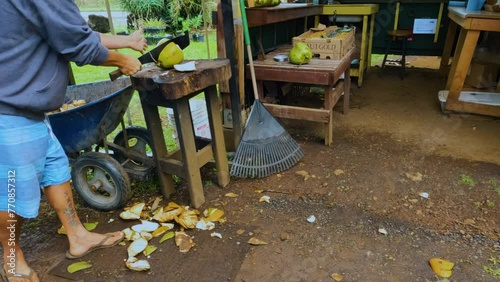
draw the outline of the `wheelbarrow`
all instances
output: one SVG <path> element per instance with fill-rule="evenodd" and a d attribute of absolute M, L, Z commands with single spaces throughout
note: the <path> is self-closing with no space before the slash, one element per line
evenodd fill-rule
<path fill-rule="evenodd" d="M 127 201 L 131 192 L 130 183 L 130 178 L 146 180 L 154 168 L 154 162 L 151 157 L 151 142 L 149 134 L 145 128 L 136 126 L 126 127 L 123 118 L 133 95 L 134 91 L 129 78 L 125 78 L 114 81 L 101 81 L 85 84 L 68 86 L 65 97 L 65 101 L 85 100 L 86 104 L 66 111 L 49 114 L 48 118 L 54 133 L 61 144 L 71 164 L 71 175 L 73 186 L 84 202 L 94 208 L 101 210 L 112 210 L 122 207 Z M 121 124 L 122 130 L 115 137 L 112 143 L 106 138 Z"/>

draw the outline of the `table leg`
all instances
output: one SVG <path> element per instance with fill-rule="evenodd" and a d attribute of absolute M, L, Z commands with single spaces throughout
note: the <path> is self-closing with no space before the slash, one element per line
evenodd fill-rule
<path fill-rule="evenodd" d="M 453 21 L 449 21 L 449 25 L 447 34 L 444 47 L 441 61 L 440 66 L 439 73 L 444 76 L 445 75 L 448 68 L 449 61 L 457 29 L 458 29 L 458 25 Z"/>
<path fill-rule="evenodd" d="M 446 104 L 446 110 L 452 110 L 453 104 L 458 102 L 459 96 L 464 84 L 464 81 L 468 71 L 475 49 L 479 37 L 480 31 L 474 30 L 461 29 L 459 40 L 457 44 L 456 50 L 451 69 L 449 74 L 446 88 L 449 89 L 449 92 Z"/>
<path fill-rule="evenodd" d="M 350 74 L 350 67 L 349 65 L 344 73 L 344 93 L 343 110 L 343 114 L 346 115 L 347 115 L 349 110 L 350 104 L 350 87 L 351 83 Z"/>
<path fill-rule="evenodd" d="M 158 107 L 154 105 L 150 105 L 145 102 L 147 93 L 140 92 L 140 98 L 144 116 L 145 118 L 146 126 L 151 136 L 153 158 L 155 162 L 160 184 L 161 188 L 162 194 L 165 198 L 169 198 L 173 194 L 175 193 L 175 186 L 172 175 L 166 174 L 162 172 L 160 161 L 163 157 L 167 155 L 167 151 L 165 143 L 160 117 L 159 116 Z"/>
<path fill-rule="evenodd" d="M 210 128 L 211 132 L 212 140 L 212 148 L 216 165 L 218 178 L 218 182 L 219 186 L 224 187 L 229 183 L 230 179 L 229 175 L 228 162 L 227 158 L 221 118 L 217 94 L 217 90 L 215 86 L 209 86 L 205 91 L 205 97 L 208 111 Z"/>
<path fill-rule="evenodd" d="M 375 21 L 375 14 L 371 14 L 370 18 L 371 18 L 370 22 L 370 26 L 368 46 L 367 65 L 367 72 L 370 72 L 371 68 L 372 46 L 373 48 L 373 36 Z"/>
<path fill-rule="evenodd" d="M 329 85 L 324 87 L 324 109 L 329 111 L 329 118 L 327 123 L 324 126 L 324 141 L 327 146 L 331 145 L 333 141 L 333 115 L 334 99 L 333 94 L 334 96 L 334 91 L 332 87 L 332 85 Z"/>
<path fill-rule="evenodd" d="M 189 99 L 186 97 L 174 101 L 173 105 L 173 109 L 175 113 L 175 121 L 178 128 L 179 143 L 181 148 L 182 155 L 183 169 L 184 169 L 190 195 L 191 203 L 194 208 L 200 207 L 205 201 L 202 180 L 201 181 L 200 167 L 198 163 L 197 153 L 191 115 L 190 114 Z"/>
<path fill-rule="evenodd" d="M 360 52 L 360 62 L 358 72 L 358 87 L 361 87 L 362 85 L 364 75 L 364 71 L 366 67 L 367 60 L 366 56 L 368 52 L 367 51 L 368 44 L 367 43 L 368 23 L 368 15 L 364 15 L 363 18 L 363 27 L 361 43 Z"/>

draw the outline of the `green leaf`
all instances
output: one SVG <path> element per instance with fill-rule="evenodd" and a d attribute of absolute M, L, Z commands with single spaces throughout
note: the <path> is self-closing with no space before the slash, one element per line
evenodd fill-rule
<path fill-rule="evenodd" d="M 86 230 L 91 231 L 95 229 L 99 223 L 100 222 L 92 222 L 90 223 L 83 223 L 83 227 L 84 226 Z"/>
<path fill-rule="evenodd" d="M 85 261 L 81 261 L 72 264 L 67 267 L 67 271 L 70 273 L 75 273 L 75 272 L 90 268 L 93 266 L 89 263 Z"/>
<path fill-rule="evenodd" d="M 168 232 L 160 239 L 159 243 L 161 243 L 165 241 L 174 237 L 175 235 L 175 233 L 173 232 Z"/>
<path fill-rule="evenodd" d="M 144 251 L 143 252 L 144 256 L 146 256 L 146 257 L 150 255 L 152 253 L 157 250 L 157 247 L 156 246 L 148 245 Z"/>

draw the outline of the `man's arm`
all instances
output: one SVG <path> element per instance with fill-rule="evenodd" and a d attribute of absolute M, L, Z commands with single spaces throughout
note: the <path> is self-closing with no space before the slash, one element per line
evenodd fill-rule
<path fill-rule="evenodd" d="M 101 43 L 109 49 L 131 48 L 142 53 L 146 50 L 148 46 L 146 40 L 142 34 L 142 28 L 129 35 L 112 35 L 99 33 L 100 37 Z"/>

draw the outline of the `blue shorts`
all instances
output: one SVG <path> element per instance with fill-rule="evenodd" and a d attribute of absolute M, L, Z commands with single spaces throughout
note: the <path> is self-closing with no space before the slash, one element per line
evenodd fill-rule
<path fill-rule="evenodd" d="M 6 211 L 13 212 L 24 218 L 35 218 L 38 214 L 42 188 L 67 182 L 70 178 L 70 173 L 68 160 L 60 144 L 54 135 L 47 120 L 41 121 L 28 119 L 23 117 L 7 115 L 0 115 L 0 211 Z"/>

